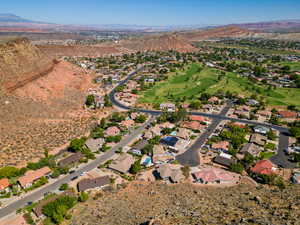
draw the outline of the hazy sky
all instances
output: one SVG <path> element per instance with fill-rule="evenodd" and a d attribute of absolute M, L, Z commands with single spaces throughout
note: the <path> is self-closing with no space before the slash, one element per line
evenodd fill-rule
<path fill-rule="evenodd" d="M 287 19 L 300 19 L 300 0 L 1 0 L 0 7 L 0 13 L 13 13 L 26 18 L 34 20 L 66 24 L 128 24 L 151 25 L 167 25 L 212 24 L 223 24 L 247 22 L 252 22 Z"/>

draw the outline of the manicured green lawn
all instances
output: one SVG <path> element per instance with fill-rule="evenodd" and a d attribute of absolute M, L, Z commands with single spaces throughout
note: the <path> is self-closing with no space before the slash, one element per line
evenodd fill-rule
<path fill-rule="evenodd" d="M 276 154 L 273 152 L 260 152 L 260 157 L 263 159 L 268 159 L 274 155 Z"/>
<path fill-rule="evenodd" d="M 192 64 L 186 72 L 179 72 L 169 76 L 168 80 L 160 83 L 156 85 L 152 88 L 146 91 L 143 96 L 138 100 L 142 103 L 161 103 L 167 101 L 173 101 L 180 98 L 188 102 L 199 97 L 201 93 L 205 92 L 205 90 L 218 82 L 217 77 L 218 71 L 216 70 L 206 68 L 202 69 L 200 65 L 196 64 Z"/>
<path fill-rule="evenodd" d="M 290 105 L 292 104 L 300 107 L 300 89 L 292 88 L 281 88 L 271 89 L 264 85 L 252 83 L 248 78 L 241 77 L 234 73 L 226 73 L 226 76 L 220 80 L 218 80 L 218 76 L 221 72 L 216 69 L 205 67 L 201 69 L 201 65 L 193 64 L 184 72 L 179 72 L 172 74 L 170 74 L 168 80 L 157 84 L 150 89 L 144 92 L 139 100 L 140 103 L 149 103 L 176 102 L 176 100 L 182 102 L 190 102 L 198 98 L 203 92 L 214 94 L 219 91 L 227 92 L 225 91 L 234 92 L 249 97 L 254 94 L 264 97 L 268 105 L 274 106 L 283 105 Z"/>
<path fill-rule="evenodd" d="M 283 66 L 287 65 L 291 67 L 291 71 L 296 71 L 300 72 L 300 62 L 284 62 L 280 64 Z"/>

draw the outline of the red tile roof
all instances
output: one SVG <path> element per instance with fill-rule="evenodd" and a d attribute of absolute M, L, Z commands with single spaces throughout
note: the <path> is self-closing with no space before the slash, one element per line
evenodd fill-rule
<path fill-rule="evenodd" d="M 182 123 L 182 127 L 194 130 L 198 130 L 202 128 L 200 127 L 202 127 L 200 123 L 196 121 L 190 121 L 192 122 L 185 121 L 187 122 Z"/>
<path fill-rule="evenodd" d="M 189 120 L 195 121 L 202 122 L 208 121 L 208 119 L 202 116 L 196 115 L 191 115 L 190 117 L 189 115 Z"/>
<path fill-rule="evenodd" d="M 129 127 L 133 125 L 134 125 L 135 121 L 134 123 L 134 120 L 125 120 L 121 122 L 121 125 L 125 127 Z"/>
<path fill-rule="evenodd" d="M 6 178 L 2 178 L 4 179 L 0 179 L 0 191 L 5 189 L 10 186 L 9 180 Z"/>
<path fill-rule="evenodd" d="M 286 118 L 296 118 L 297 117 L 297 113 L 292 111 L 280 111 L 278 112 L 281 117 Z"/>
<path fill-rule="evenodd" d="M 221 142 L 214 143 L 212 144 L 212 148 L 215 149 L 219 149 L 228 150 L 229 146 L 229 142 L 227 141 L 219 141 Z"/>
<path fill-rule="evenodd" d="M 200 179 L 205 183 L 209 183 L 221 181 L 232 181 L 235 179 L 232 173 L 226 171 L 218 168 L 205 168 L 200 171 L 193 173 L 193 175 L 197 180 Z"/>
<path fill-rule="evenodd" d="M 111 127 L 110 127 L 105 130 L 105 134 L 109 136 L 114 136 L 119 134 L 120 132 L 119 128 L 115 126 Z"/>
<path fill-rule="evenodd" d="M 49 167 L 43 167 L 43 168 L 36 170 L 37 171 L 31 170 L 27 171 L 24 176 L 20 177 L 18 180 L 22 187 L 26 187 L 29 184 L 50 173 L 51 171 Z"/>
<path fill-rule="evenodd" d="M 273 172 L 273 164 L 268 160 L 261 160 L 257 162 L 254 167 L 251 168 L 251 171 L 255 173 L 260 174 L 271 175 Z"/>

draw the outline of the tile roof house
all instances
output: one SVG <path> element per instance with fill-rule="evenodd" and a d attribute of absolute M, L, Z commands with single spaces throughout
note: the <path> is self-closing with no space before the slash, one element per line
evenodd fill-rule
<path fill-rule="evenodd" d="M 219 98 L 215 96 L 214 96 L 208 99 L 209 104 L 210 103 L 219 102 Z"/>
<path fill-rule="evenodd" d="M 254 173 L 259 174 L 270 175 L 274 173 L 275 169 L 272 163 L 270 162 L 272 161 L 266 160 L 261 160 L 257 162 L 254 167 L 251 168 L 251 171 Z"/>
<path fill-rule="evenodd" d="M 131 166 L 134 162 L 134 157 L 126 153 L 123 154 L 121 154 L 114 162 L 109 165 L 109 168 L 118 172 L 123 173 L 127 173 L 129 170 Z"/>
<path fill-rule="evenodd" d="M 79 192 L 88 190 L 89 189 L 100 188 L 111 183 L 109 176 L 102 176 L 104 177 L 100 177 L 92 179 L 84 179 L 80 181 L 77 183 L 77 187 Z"/>
<path fill-rule="evenodd" d="M 190 130 L 188 130 L 184 128 L 179 128 L 177 133 L 176 134 L 177 137 L 187 140 L 191 139 L 190 138 L 191 133 Z"/>
<path fill-rule="evenodd" d="M 119 134 L 120 133 L 120 129 L 118 127 L 114 126 L 107 128 L 104 133 L 105 133 L 106 136 L 115 136 Z"/>
<path fill-rule="evenodd" d="M 199 171 L 192 174 L 196 182 L 204 184 L 216 184 L 216 183 L 220 184 L 229 183 L 233 183 L 235 179 L 234 176 L 234 174 L 219 168 L 216 168 L 213 167 L 209 168 L 205 168 Z"/>
<path fill-rule="evenodd" d="M 258 156 L 259 154 L 262 150 L 259 146 L 253 143 L 246 143 L 242 148 L 240 151 L 240 153 L 244 154 L 248 153 L 254 156 Z"/>
<path fill-rule="evenodd" d="M 270 130 L 271 129 L 263 126 L 258 126 L 260 125 L 254 127 L 254 131 L 257 133 L 263 134 L 267 134 Z"/>
<path fill-rule="evenodd" d="M 264 146 L 266 142 L 267 138 L 264 136 L 256 133 L 252 135 L 251 134 L 250 142 L 253 143 L 258 144 L 256 145 Z"/>
<path fill-rule="evenodd" d="M 55 195 L 51 197 L 44 199 L 38 202 L 38 204 L 33 209 L 34 214 L 38 217 L 41 217 L 43 214 L 43 207 L 49 203 L 54 201 L 59 198 L 63 196 L 69 196 L 76 197 L 76 194 L 71 190 L 67 190 L 65 191 L 61 194 L 59 195 Z"/>
<path fill-rule="evenodd" d="M 160 166 L 159 167 L 156 171 L 157 171 L 160 177 L 161 178 L 166 181 L 171 181 L 173 183 L 178 183 L 185 179 L 182 173 L 181 169 L 177 169 L 171 168 L 170 164 L 164 164 Z"/>
<path fill-rule="evenodd" d="M 155 164 L 164 164 L 174 160 L 175 159 L 174 155 L 173 155 L 169 153 L 164 153 L 162 154 L 153 154 L 152 158 L 152 162 Z"/>
<path fill-rule="evenodd" d="M 85 146 L 91 150 L 93 152 L 97 152 L 102 146 L 105 142 L 106 141 L 102 138 L 99 138 L 95 139 L 91 138 L 89 139 L 85 142 Z"/>
<path fill-rule="evenodd" d="M 60 167 L 64 167 L 69 165 L 80 161 L 84 156 L 81 152 L 76 152 L 78 153 L 75 153 L 59 161 L 58 164 Z"/>
<path fill-rule="evenodd" d="M 236 160 L 231 157 L 233 156 L 223 153 L 219 154 L 221 155 L 216 156 L 213 160 L 213 162 L 214 162 L 221 165 L 228 167 L 231 166 L 231 165 L 236 163 Z"/>
<path fill-rule="evenodd" d="M 221 142 L 213 143 L 211 146 L 211 148 L 214 150 L 221 152 L 228 152 L 229 148 L 229 144 L 230 145 L 228 141 L 219 141 Z"/>
<path fill-rule="evenodd" d="M 42 177 L 50 174 L 51 173 L 51 169 L 48 167 L 44 167 L 40 169 L 33 171 L 35 170 L 30 170 L 26 172 L 23 176 L 18 179 L 19 184 L 24 188 L 30 187 L 33 183 Z"/>
<path fill-rule="evenodd" d="M 190 115 L 189 118 L 189 120 L 194 121 L 203 122 L 207 122 L 210 120 L 208 118 L 198 115 Z"/>
<path fill-rule="evenodd" d="M 161 145 L 154 145 L 153 150 L 153 155 L 164 154 L 165 152 L 164 147 Z"/>
<path fill-rule="evenodd" d="M 181 126 L 181 127 L 190 129 L 195 130 L 202 130 L 200 129 L 206 126 L 202 125 L 197 121 L 186 121 L 182 123 Z"/>
<path fill-rule="evenodd" d="M 298 115 L 297 112 L 291 111 L 279 111 L 278 113 L 281 118 L 297 118 Z"/>
<path fill-rule="evenodd" d="M 161 103 L 160 105 L 160 109 L 163 110 L 165 110 L 169 112 L 174 112 L 176 108 L 175 104 L 171 103 Z"/>
<path fill-rule="evenodd" d="M 134 120 L 125 120 L 121 122 L 121 126 L 128 128 L 134 125 L 135 124 Z"/>
<path fill-rule="evenodd" d="M 7 189 L 10 185 L 9 180 L 7 178 L 3 178 L 1 179 L 0 180 L 0 192 L 6 190 L 7 190 Z"/>

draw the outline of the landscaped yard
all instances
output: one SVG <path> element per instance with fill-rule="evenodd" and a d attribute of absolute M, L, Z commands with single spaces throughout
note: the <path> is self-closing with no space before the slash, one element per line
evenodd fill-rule
<path fill-rule="evenodd" d="M 139 100 L 140 103 L 151 103 L 174 102 L 178 101 L 183 102 L 190 102 L 198 98 L 203 92 L 213 94 L 219 91 L 227 92 L 228 91 L 243 95 L 249 97 L 253 94 L 264 97 L 268 105 L 274 106 L 283 105 L 295 105 L 300 107 L 300 89 L 292 88 L 278 88 L 274 89 L 267 86 L 266 85 L 256 84 L 252 82 L 247 78 L 241 77 L 234 73 L 227 73 L 222 79 L 218 79 L 221 71 L 211 68 L 203 67 L 198 64 L 192 64 L 185 72 L 181 71 L 176 73 L 170 74 L 168 80 L 157 84 L 153 87 L 143 93 Z"/>

